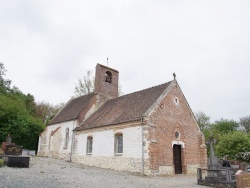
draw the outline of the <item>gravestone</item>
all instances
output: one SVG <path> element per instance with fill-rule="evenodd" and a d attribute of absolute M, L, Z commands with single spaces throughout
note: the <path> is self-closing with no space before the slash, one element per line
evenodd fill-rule
<path fill-rule="evenodd" d="M 250 187 L 250 174 L 247 172 L 243 170 L 238 170 L 236 174 L 236 184 L 237 188 L 246 188 Z"/>
<path fill-rule="evenodd" d="M 22 148 L 24 147 L 12 144 L 9 144 L 5 146 L 5 155 L 22 155 Z"/>
<path fill-rule="evenodd" d="M 26 156 L 6 156 L 4 157 L 3 157 L 7 166 L 10 167 L 26 168 L 29 168 L 29 165 L 30 157 Z"/>
<path fill-rule="evenodd" d="M 22 155 L 22 151 L 23 147 L 21 146 L 16 145 L 13 143 L 11 143 L 11 137 L 9 134 L 7 138 L 6 137 L 6 142 L 3 142 L 2 146 L 4 150 L 4 156 L 1 157 L 4 159 L 5 163 L 8 167 L 12 167 L 27 168 L 29 167 L 29 163 L 30 157 L 26 156 L 20 156 Z"/>
<path fill-rule="evenodd" d="M 208 161 L 207 175 L 204 180 L 203 178 L 202 180 L 202 169 L 198 168 L 197 171 L 197 176 L 198 184 L 202 185 L 220 187 L 227 187 L 234 188 L 236 185 L 235 176 L 233 170 L 229 167 L 222 167 L 218 161 L 214 151 L 214 146 L 213 146 L 215 142 L 213 138 L 211 136 L 208 143 L 210 146 L 210 155 Z"/>
<path fill-rule="evenodd" d="M 213 144 L 214 146 L 215 141 L 211 136 L 209 140 L 210 150 L 210 155 L 208 161 L 208 173 L 206 179 L 207 180 L 219 181 L 220 171 L 219 171 L 221 166 L 218 161 L 218 159 L 215 155 L 214 149 Z"/>

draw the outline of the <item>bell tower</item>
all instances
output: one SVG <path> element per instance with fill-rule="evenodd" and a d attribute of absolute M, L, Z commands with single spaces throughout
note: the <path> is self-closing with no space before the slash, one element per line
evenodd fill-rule
<path fill-rule="evenodd" d="M 118 97 L 118 86 L 119 72 L 116 70 L 106 66 L 99 64 L 97 64 L 96 66 L 95 81 L 95 85 L 94 83 L 95 88 L 94 91 L 99 97 L 99 103 L 103 104 L 105 102 L 110 99 Z"/>

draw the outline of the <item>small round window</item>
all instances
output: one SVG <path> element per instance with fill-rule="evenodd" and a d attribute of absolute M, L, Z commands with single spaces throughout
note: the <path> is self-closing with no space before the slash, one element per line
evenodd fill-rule
<path fill-rule="evenodd" d="M 180 134 L 177 130 L 175 133 L 175 138 L 178 139 L 179 139 L 180 135 Z"/>

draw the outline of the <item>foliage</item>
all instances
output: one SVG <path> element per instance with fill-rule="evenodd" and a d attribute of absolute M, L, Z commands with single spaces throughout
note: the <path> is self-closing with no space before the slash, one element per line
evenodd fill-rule
<path fill-rule="evenodd" d="M 240 124 L 243 129 L 244 127 L 244 130 L 248 133 L 250 133 L 250 115 L 245 117 L 240 118 Z"/>
<path fill-rule="evenodd" d="M 12 138 L 12 141 L 16 143 L 17 145 L 21 145 L 25 148 L 30 149 L 37 149 L 38 137 L 40 133 L 44 128 L 42 121 L 38 118 L 35 101 L 33 95 L 29 94 L 26 95 L 23 93 L 15 86 L 11 87 L 11 81 L 4 78 L 5 73 L 6 71 L 3 63 L 0 63 L 0 142 L 5 140 L 8 134 L 10 134 Z"/>
<path fill-rule="evenodd" d="M 204 113 L 200 111 L 196 113 L 195 114 L 196 120 L 201 130 L 201 131 L 207 129 L 211 128 L 210 127 L 210 117 L 208 116 Z"/>
<path fill-rule="evenodd" d="M 219 132 L 220 133 L 224 133 L 222 134 L 227 133 L 232 131 L 236 131 L 239 127 L 239 125 L 236 121 L 232 120 L 222 119 L 224 118 L 220 119 L 222 120 L 216 121 L 215 120 L 215 125 L 214 123 L 212 128 Z"/>
<path fill-rule="evenodd" d="M 215 149 L 216 153 L 218 157 L 228 156 L 231 159 L 235 159 L 236 155 L 242 152 L 249 152 L 250 150 L 250 140 L 247 134 L 241 131 L 232 131 L 234 132 L 230 132 L 223 134 L 219 140 L 218 144 L 216 144 Z M 236 160 L 238 160 L 237 158 Z"/>
<path fill-rule="evenodd" d="M 10 88 L 11 81 L 3 78 L 3 77 L 5 74 L 6 70 L 3 63 L 1 61 L 0 64 L 0 95 L 5 94 L 7 94 L 9 92 Z"/>
<path fill-rule="evenodd" d="M 41 102 L 36 105 L 36 113 L 38 118 L 42 120 L 42 122 L 44 122 L 45 126 L 48 122 L 48 121 L 52 119 L 64 105 L 64 103 L 61 103 L 57 105 L 54 105 L 47 102 Z"/>
<path fill-rule="evenodd" d="M 236 155 L 236 159 L 242 162 L 245 162 L 250 163 L 250 152 L 241 152 Z"/>
<path fill-rule="evenodd" d="M 78 83 L 75 87 L 74 90 L 75 96 L 79 96 L 86 95 L 93 92 L 94 90 L 94 80 L 93 71 L 89 70 L 88 70 L 82 80 L 78 78 Z"/>
<path fill-rule="evenodd" d="M 75 86 L 74 91 L 75 97 L 77 97 L 89 94 L 93 92 L 94 92 L 94 83 L 95 77 L 93 75 L 93 71 L 89 70 L 85 73 L 87 74 L 83 77 L 83 79 L 78 78 L 78 82 Z M 122 88 L 122 86 L 120 85 L 118 85 L 118 96 L 119 96 L 123 95 Z"/>
<path fill-rule="evenodd" d="M 0 166 L 1 168 L 4 164 L 4 160 L 2 159 L 0 159 Z"/>
<path fill-rule="evenodd" d="M 25 148 L 32 149 L 37 149 L 38 137 L 40 133 L 44 128 L 44 126 L 41 121 L 37 118 L 31 116 L 29 111 L 26 107 L 26 105 L 24 101 L 23 101 L 19 98 L 15 96 L 10 96 L 0 95 L 0 131 L 0 140 L 4 141 L 8 134 L 10 134 L 12 138 L 12 141 L 16 143 L 17 145 L 21 145 Z"/>

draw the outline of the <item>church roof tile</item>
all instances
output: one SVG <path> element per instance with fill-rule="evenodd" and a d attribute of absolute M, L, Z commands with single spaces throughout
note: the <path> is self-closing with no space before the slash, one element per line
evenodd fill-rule
<path fill-rule="evenodd" d="M 48 124 L 49 125 L 55 124 L 58 123 L 73 120 L 78 118 L 80 111 L 84 109 L 90 100 L 94 97 L 94 93 L 92 93 L 87 95 L 86 95 L 78 97 L 79 98 L 71 99 L 62 109 Z"/>
<path fill-rule="evenodd" d="M 153 87 L 129 94 L 110 100 L 105 103 L 94 113 L 85 121 L 78 127 L 74 130 L 81 130 L 95 128 L 104 126 L 117 124 L 131 121 L 140 120 L 145 112 L 149 109 L 167 88 L 172 82 L 169 82 L 164 84 Z"/>

